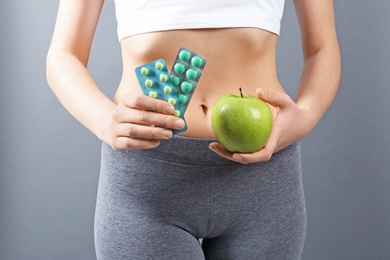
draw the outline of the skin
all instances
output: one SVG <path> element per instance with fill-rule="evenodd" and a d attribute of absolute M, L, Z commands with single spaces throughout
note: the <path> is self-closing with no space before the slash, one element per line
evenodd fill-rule
<path fill-rule="evenodd" d="M 172 129 L 182 129 L 184 122 L 173 115 L 173 106 L 163 101 L 143 96 L 134 73 L 130 73 L 138 66 L 159 58 L 165 59 L 170 69 L 180 47 L 186 47 L 206 57 L 208 63 L 185 115 L 189 131 L 183 132 L 183 136 L 206 138 L 214 137 L 211 125 L 211 110 L 217 99 L 223 95 L 238 92 L 238 87 L 242 87 L 245 93 L 257 96 L 267 102 L 273 110 L 274 118 L 274 126 L 269 140 L 265 147 L 257 152 L 244 154 L 227 152 L 218 142 L 210 144 L 210 148 L 222 157 L 245 164 L 269 160 L 272 154 L 297 141 L 309 134 L 330 106 L 337 92 L 340 80 L 341 66 L 340 53 L 335 30 L 333 4 L 331 0 L 294 0 L 301 33 L 304 66 L 296 100 L 292 100 L 284 91 L 278 80 L 276 70 L 276 51 L 277 35 L 261 29 L 245 28 L 174 30 L 170 31 L 147 33 L 125 38 L 121 42 L 123 66 L 123 75 L 113 101 L 101 92 L 88 71 L 87 66 L 94 34 L 104 0 L 61 0 L 52 42 L 47 57 L 47 76 L 50 87 L 67 110 L 81 123 L 100 139 L 118 151 L 129 149 L 148 149 L 158 146 L 161 139 L 168 139 L 172 137 Z"/>

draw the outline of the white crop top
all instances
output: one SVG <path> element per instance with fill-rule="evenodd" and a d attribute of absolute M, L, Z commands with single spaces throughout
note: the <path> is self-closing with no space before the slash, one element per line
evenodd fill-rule
<path fill-rule="evenodd" d="M 260 28 L 274 33 L 279 35 L 280 29 L 280 25 L 284 8 L 284 0 L 115 0 L 116 10 L 116 14 L 118 25 L 118 36 L 119 40 L 133 35 L 150 32 L 179 29 L 214 28 L 249 27 Z"/>

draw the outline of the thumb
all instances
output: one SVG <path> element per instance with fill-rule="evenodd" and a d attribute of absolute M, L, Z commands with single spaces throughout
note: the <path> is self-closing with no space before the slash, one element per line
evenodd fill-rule
<path fill-rule="evenodd" d="M 290 97 L 286 94 L 281 92 L 278 92 L 273 90 L 258 88 L 257 90 L 256 88 L 256 93 L 257 97 L 263 100 L 273 106 L 278 107 L 282 107 L 287 105 L 292 101 Z"/>

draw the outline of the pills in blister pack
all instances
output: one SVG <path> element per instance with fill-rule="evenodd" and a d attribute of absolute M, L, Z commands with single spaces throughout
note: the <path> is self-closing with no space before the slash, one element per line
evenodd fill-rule
<path fill-rule="evenodd" d="M 202 73 L 206 63 L 206 59 L 196 53 L 189 50 L 185 48 L 181 48 L 176 58 L 173 66 L 171 70 L 171 79 L 176 91 L 178 95 L 178 99 L 182 109 L 182 111 L 184 114 L 188 106 L 190 100 L 194 92 L 200 77 Z"/>
<path fill-rule="evenodd" d="M 184 120 L 184 114 L 178 99 L 178 94 L 176 93 L 169 74 L 165 61 L 163 59 L 159 59 L 146 64 L 145 64 L 136 68 L 135 71 L 137 78 L 143 92 L 143 94 L 153 98 L 163 100 L 173 105 L 175 109 L 174 115 L 179 117 Z M 173 130 L 173 133 L 176 134 L 183 132 L 187 130 L 187 125 L 183 129 L 179 130 Z"/>
<path fill-rule="evenodd" d="M 170 74 L 167 69 L 165 61 L 162 58 L 143 65 L 136 68 L 135 72 L 144 95 L 154 98 L 166 101 L 175 107 L 174 115 L 180 117 L 185 121 L 184 114 L 187 108 L 203 70 L 206 60 L 201 56 L 185 48 L 181 48 L 176 58 Z M 180 130 L 172 130 L 174 134 L 178 134 L 187 130 L 187 123 L 184 128 Z"/>

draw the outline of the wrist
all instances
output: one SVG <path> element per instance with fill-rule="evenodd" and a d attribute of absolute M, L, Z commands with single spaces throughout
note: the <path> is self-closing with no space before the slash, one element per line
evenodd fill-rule
<path fill-rule="evenodd" d="M 111 144 L 111 127 L 113 116 L 113 114 L 115 110 L 117 105 L 115 103 L 111 102 L 110 104 L 107 104 L 107 106 L 103 111 L 96 123 L 95 130 L 94 134 L 98 137 L 99 140 L 107 144 Z"/>
<path fill-rule="evenodd" d="M 314 129 L 321 117 L 315 110 L 309 106 L 306 106 L 297 104 L 301 114 L 300 127 L 301 139 L 302 139 L 312 132 L 313 128 Z"/>

